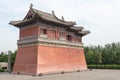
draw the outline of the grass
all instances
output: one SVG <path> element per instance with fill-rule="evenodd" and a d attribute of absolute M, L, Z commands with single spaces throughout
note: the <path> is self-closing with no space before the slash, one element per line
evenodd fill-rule
<path fill-rule="evenodd" d="M 116 65 L 114 64 L 112 65 L 88 65 L 88 68 L 91 69 L 120 69 L 120 65 Z"/>

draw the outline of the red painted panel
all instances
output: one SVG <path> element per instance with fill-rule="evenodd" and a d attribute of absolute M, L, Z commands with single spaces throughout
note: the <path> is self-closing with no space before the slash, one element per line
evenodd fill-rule
<path fill-rule="evenodd" d="M 34 35 L 38 35 L 38 27 L 36 26 L 28 28 L 25 29 L 21 29 L 20 32 L 20 38 L 21 38 Z"/>

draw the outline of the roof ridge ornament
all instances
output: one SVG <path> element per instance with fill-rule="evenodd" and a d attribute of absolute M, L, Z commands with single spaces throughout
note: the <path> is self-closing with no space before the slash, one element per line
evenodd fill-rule
<path fill-rule="evenodd" d="M 62 19 L 60 19 L 56 16 L 54 11 L 52 11 L 53 16 L 58 20 L 65 22 L 64 17 L 62 15 Z"/>
<path fill-rule="evenodd" d="M 52 12 L 53 16 L 55 16 L 55 12 L 53 10 Z"/>
<path fill-rule="evenodd" d="M 65 21 L 63 16 L 62 15 L 62 20 Z"/>
<path fill-rule="evenodd" d="M 31 10 L 33 6 L 33 5 L 31 2 L 30 7 Z"/>

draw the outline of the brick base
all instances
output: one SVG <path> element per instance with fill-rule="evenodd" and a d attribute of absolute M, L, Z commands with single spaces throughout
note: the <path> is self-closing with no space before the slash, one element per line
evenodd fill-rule
<path fill-rule="evenodd" d="M 46 46 L 30 46 L 32 47 L 28 47 L 18 48 L 18 52 L 17 54 L 15 63 L 14 67 L 13 72 L 20 72 L 22 74 L 32 74 L 49 73 L 57 72 L 66 71 L 64 72 L 68 71 L 81 70 L 86 70 L 87 68 L 85 59 L 84 54 L 84 52 L 82 48 L 80 49 L 72 48 L 62 47 Z"/>

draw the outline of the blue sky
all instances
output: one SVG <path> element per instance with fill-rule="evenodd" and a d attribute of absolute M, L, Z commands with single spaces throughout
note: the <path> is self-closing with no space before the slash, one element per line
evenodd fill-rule
<path fill-rule="evenodd" d="M 60 18 L 62 16 L 64 16 L 65 20 L 69 20 L 76 21 L 77 25 L 84 26 L 84 28 L 91 31 L 91 34 L 87 35 L 88 36 L 83 37 L 83 41 L 85 45 L 103 45 L 109 43 L 116 42 L 120 41 L 120 35 L 119 37 L 120 31 L 120 0 L 4 0 L 0 1 L 0 38 L 1 36 L 0 43 L 0 52 L 2 51 L 6 51 L 11 50 L 13 51 L 17 49 L 17 42 L 19 35 L 19 29 L 12 26 L 8 24 L 11 20 L 19 20 L 23 19 L 29 9 L 30 2 L 31 4 L 32 2 L 34 6 L 33 7 L 37 9 L 45 11 L 50 13 L 54 10 L 56 15 Z"/>

